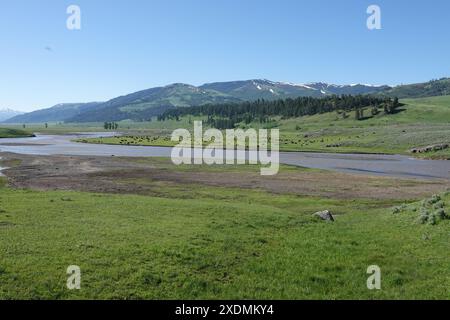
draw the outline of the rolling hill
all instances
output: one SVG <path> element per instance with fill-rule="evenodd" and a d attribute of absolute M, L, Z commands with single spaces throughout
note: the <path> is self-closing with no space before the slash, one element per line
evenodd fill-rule
<path fill-rule="evenodd" d="M 313 83 L 306 85 L 319 91 L 325 95 L 350 95 L 371 94 L 375 94 L 384 92 L 391 89 L 391 87 L 384 85 L 378 86 L 366 84 L 337 85 L 324 83 Z"/>
<path fill-rule="evenodd" d="M 23 114 L 23 112 L 16 111 L 8 108 L 4 108 L 6 109 L 0 109 L 0 122 L 5 121 L 18 115 Z"/>
<path fill-rule="evenodd" d="M 178 83 L 162 87 L 153 88 L 133 93 L 128 95 L 115 98 L 100 105 L 94 109 L 69 118 L 67 122 L 86 122 L 109 121 L 117 121 L 129 119 L 136 120 L 141 120 L 148 119 L 174 107 L 182 107 L 212 103 L 235 102 L 240 100 L 236 98 L 213 90 L 203 89 L 191 85 Z"/>
<path fill-rule="evenodd" d="M 194 106 L 209 104 L 249 101 L 260 99 L 273 100 L 308 96 L 313 97 L 324 97 L 330 95 L 349 95 L 372 94 L 403 98 L 416 98 L 445 95 L 450 94 L 450 77 L 424 83 L 404 85 L 393 87 L 384 85 L 378 86 L 362 84 L 344 85 L 327 84 L 322 82 L 303 84 L 297 84 L 259 79 L 239 81 L 207 83 L 197 87 L 187 84 L 177 83 L 162 87 L 151 88 L 115 98 L 106 102 L 80 103 L 72 103 L 60 104 L 53 107 L 13 117 L 3 122 L 10 123 L 36 123 L 62 121 L 67 122 L 96 122 L 129 120 L 142 121 L 161 114 L 171 108 Z"/>
<path fill-rule="evenodd" d="M 429 81 L 429 82 L 397 86 L 390 89 L 384 93 L 390 96 L 395 96 L 399 98 L 422 98 L 435 96 L 439 96 L 450 95 L 450 78 L 440 78 L 442 79 Z"/>
<path fill-rule="evenodd" d="M 274 82 L 267 80 L 249 80 L 245 81 L 222 82 L 205 84 L 199 87 L 205 89 L 213 90 L 232 96 L 241 100 L 271 99 L 307 96 L 319 97 L 323 95 L 319 90 L 305 85 L 300 85 L 278 82 Z"/>
<path fill-rule="evenodd" d="M 43 109 L 20 115 L 8 119 L 3 123 L 32 123 L 55 122 L 63 122 L 72 117 L 87 111 L 94 109 L 101 104 L 97 102 L 93 102 L 89 103 L 69 103 L 59 104 L 47 109 Z"/>
<path fill-rule="evenodd" d="M 348 94 L 377 93 L 390 87 L 378 87 L 363 85 L 339 86 L 330 86 L 327 90 L 311 85 L 295 84 L 256 79 L 254 80 L 208 83 L 198 87 L 187 84 L 176 83 L 163 87 L 152 88 L 116 98 L 102 104 L 91 110 L 66 119 L 67 122 L 89 122 L 130 120 L 145 120 L 158 115 L 171 108 L 231 102 L 238 102 L 262 99 L 270 100 L 292 98 L 305 96 L 322 97 L 331 94 Z"/>
<path fill-rule="evenodd" d="M 358 84 L 350 85 L 336 85 L 323 83 L 298 84 L 282 82 L 275 82 L 263 79 L 264 80 L 254 80 L 227 82 L 212 83 L 203 85 L 200 88 L 210 89 L 231 95 L 242 100 L 271 99 L 280 99 L 301 97 L 305 96 L 314 97 L 321 97 L 334 94 L 340 95 L 345 94 L 353 94 L 351 95 L 361 94 L 376 93 L 391 89 L 389 86 L 378 86 Z"/>

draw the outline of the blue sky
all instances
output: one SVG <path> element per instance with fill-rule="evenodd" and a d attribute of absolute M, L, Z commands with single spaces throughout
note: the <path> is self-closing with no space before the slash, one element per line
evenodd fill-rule
<path fill-rule="evenodd" d="M 25 111 L 46 107 L 63 102 L 101 101 L 146 88 L 180 82 L 197 85 L 207 82 L 260 78 L 298 83 L 321 81 L 340 84 L 353 83 L 394 84 L 419 82 L 450 75 L 450 0 L 423 1 L 401 0 L 279 0 L 275 1 L 253 0 L 53 0 L 30 1 L 18 0 L 2 0 L 0 6 L 0 108 L 9 107 Z M 66 28 L 66 9 L 71 3 L 81 7 L 82 30 L 71 31 Z M 372 4 L 380 5 L 382 15 L 382 30 L 368 30 L 366 26 L 367 7 Z"/>

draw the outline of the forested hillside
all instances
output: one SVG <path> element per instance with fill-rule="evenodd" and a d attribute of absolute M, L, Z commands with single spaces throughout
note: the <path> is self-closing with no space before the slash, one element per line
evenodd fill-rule
<path fill-rule="evenodd" d="M 323 98 L 302 97 L 294 99 L 274 100 L 276 101 L 264 100 L 259 100 L 251 102 L 220 104 L 211 104 L 207 105 L 169 110 L 157 118 L 161 121 L 169 119 L 178 119 L 182 116 L 190 115 L 195 116 L 208 116 L 208 123 L 218 128 L 233 128 L 236 123 L 242 122 L 249 123 L 256 120 L 263 122 L 267 122 L 270 117 L 278 116 L 284 118 L 291 118 L 335 111 L 345 118 L 350 111 L 355 111 L 356 119 L 360 120 L 364 118 L 364 113 L 363 108 L 370 107 L 370 112 L 373 114 L 379 113 L 381 108 L 386 114 L 395 113 L 397 108 L 400 104 L 397 98 L 387 98 L 365 95 L 359 95 L 355 96 L 347 95 L 337 96 L 336 95 Z"/>

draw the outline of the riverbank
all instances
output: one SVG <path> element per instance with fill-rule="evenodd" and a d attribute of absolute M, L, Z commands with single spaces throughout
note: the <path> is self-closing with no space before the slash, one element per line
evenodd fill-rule
<path fill-rule="evenodd" d="M 407 156 L 395 155 L 345 154 L 325 153 L 289 152 L 280 152 L 280 163 L 290 165 L 358 174 L 423 179 L 443 179 L 450 180 L 450 162 L 435 160 L 418 160 Z M 62 135 L 39 135 L 35 138 L 26 138 L 18 140 L 14 139 L 1 139 L 0 144 L 0 151 L 23 154 L 46 155 L 102 156 L 131 157 L 164 157 L 169 158 L 171 154 L 171 147 L 134 146 L 128 145 L 116 145 L 77 143 L 71 140 L 94 138 L 105 135 L 105 132 L 96 134 Z"/>
<path fill-rule="evenodd" d="M 33 137 L 35 136 L 34 134 L 23 130 L 7 128 L 0 128 L 0 139 L 5 138 L 18 138 L 29 137 Z"/>
<path fill-rule="evenodd" d="M 364 174 L 342 173 L 295 166 L 281 165 L 279 174 L 269 177 L 259 175 L 259 166 L 239 165 L 222 165 L 212 166 L 204 165 L 192 166 L 186 165 L 174 166 L 169 158 L 151 157 L 109 157 L 101 156 L 25 155 L 9 153 L 2 153 L 3 165 L 10 168 L 4 171 L 12 187 L 42 190 L 74 190 L 88 192 L 125 193 L 147 195 L 162 195 L 162 191 L 154 187 L 159 184 L 180 185 L 199 184 L 204 186 L 238 188 L 245 190 L 258 189 L 277 194 L 286 193 L 301 196 L 330 196 L 341 199 L 382 199 L 405 200 L 419 198 L 450 188 L 450 180 L 440 179 L 416 179 L 381 177 Z"/>
<path fill-rule="evenodd" d="M 408 150 L 408 151 L 397 153 L 390 152 L 386 150 L 377 152 L 370 149 L 345 149 L 341 148 L 336 150 L 335 149 L 311 148 L 297 149 L 284 145 L 280 145 L 280 152 L 294 152 L 317 153 L 351 154 L 384 155 L 401 155 L 410 156 L 418 159 L 431 160 L 450 160 L 450 155 L 446 155 L 448 150 L 444 149 L 437 152 L 436 151 L 420 153 L 413 153 Z M 177 142 L 171 141 L 169 136 L 133 135 L 117 135 L 117 136 L 110 137 L 83 138 L 74 140 L 74 142 L 93 144 L 120 145 L 127 146 L 140 146 L 163 147 L 173 147 L 177 145 Z M 204 141 L 202 145 L 205 147 L 212 142 Z M 268 148 L 270 151 L 270 144 Z"/>

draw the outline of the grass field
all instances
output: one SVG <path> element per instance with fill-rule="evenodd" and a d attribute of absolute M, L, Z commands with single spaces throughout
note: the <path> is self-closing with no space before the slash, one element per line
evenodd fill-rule
<path fill-rule="evenodd" d="M 23 128 L 23 124 L 1 124 L 2 127 L 10 129 L 26 130 L 32 132 L 36 132 L 46 134 L 64 134 L 78 132 L 111 132 L 111 130 L 104 130 L 104 123 L 97 122 L 77 123 L 49 122 L 46 127 L 45 123 L 33 123 L 25 124 L 25 129 Z M 118 122 L 119 126 L 116 131 L 136 133 L 162 132 L 166 134 L 181 126 L 189 126 L 189 119 L 184 119 L 181 121 L 170 120 L 162 122 L 156 121 L 145 122 L 123 121 Z"/>
<path fill-rule="evenodd" d="M 0 128 L 0 138 L 10 138 L 29 137 L 33 135 L 29 132 L 22 130 L 7 128 Z"/>
<path fill-rule="evenodd" d="M 340 299 L 345 298 L 368 299 L 398 299 L 449 298 L 450 275 L 449 234 L 450 220 L 438 221 L 436 225 L 418 223 L 419 212 L 409 203 L 394 215 L 391 207 L 400 205 L 399 200 L 349 200 L 269 193 L 264 191 L 181 184 L 175 187 L 159 183 L 158 187 L 163 197 L 131 195 L 103 194 L 69 191 L 48 191 L 16 190 L 0 185 L 0 299 L 82 299 L 86 298 L 107 299 L 161 299 L 242 298 L 253 299 Z M 66 267 L 77 264 L 82 270 L 82 290 L 69 291 L 66 287 Z M 366 288 L 367 268 L 371 265 L 379 265 L 382 271 L 382 290 L 371 291 Z M 314 219 L 310 214 L 323 209 L 333 210 L 337 222 L 329 223 Z M 449 204 L 450 195 L 443 199 Z"/>
<path fill-rule="evenodd" d="M 285 151 L 297 151 L 361 153 L 411 154 L 409 150 L 415 147 L 421 147 L 434 144 L 450 143 L 450 96 L 405 100 L 401 101 L 404 105 L 396 115 L 386 115 L 381 112 L 374 116 L 369 115 L 369 109 L 365 110 L 366 119 L 357 121 L 351 113 L 344 119 L 336 113 L 330 113 L 291 119 L 278 119 L 276 128 L 280 129 L 280 150 Z M 79 140 L 83 142 L 132 145 L 172 146 L 176 143 L 170 141 L 170 129 L 181 128 L 192 128 L 192 121 L 197 119 L 184 117 L 178 122 L 173 120 L 162 122 L 154 121 L 143 126 L 142 130 L 132 130 L 121 137 L 115 137 L 88 139 Z M 421 157 L 450 159 L 450 149 L 418 155 Z M 252 123 L 246 127 L 259 128 L 259 123 Z M 166 130 L 161 129 L 166 126 Z"/>
<path fill-rule="evenodd" d="M 403 201 L 395 192 L 408 192 L 426 182 L 378 178 L 358 178 L 319 170 L 282 166 L 278 178 L 267 181 L 256 175 L 257 166 L 175 167 L 166 159 L 88 159 L 37 157 L 30 159 L 24 157 L 25 164 L 20 168 L 22 160 L 8 160 L 7 167 L 19 166 L 15 177 L 35 177 L 19 180 L 34 189 L 13 189 L 0 176 L 0 299 L 312 299 L 449 299 L 450 276 L 449 193 L 441 193 L 442 200 L 413 198 L 403 195 Z M 450 97 L 403 100 L 404 110 L 394 115 L 379 114 L 363 121 L 355 121 L 352 115 L 344 119 L 333 113 L 287 120 L 277 119 L 282 139 L 282 149 L 306 151 L 408 153 L 408 148 L 450 141 Z M 120 122 L 119 130 L 124 130 L 128 137 L 98 139 L 85 142 L 121 144 L 172 145 L 168 137 L 172 129 L 192 126 L 193 119 L 184 118 L 180 121 L 137 123 Z M 102 124 L 70 125 L 50 124 L 47 129 L 39 125 L 27 126 L 27 130 L 55 133 L 86 131 L 103 131 Z M 79 265 L 82 273 L 81 290 L 68 290 L 66 269 L 70 265 Z M 367 267 L 377 264 L 381 269 L 382 290 L 367 290 Z M 332 210 L 336 222 L 324 222 L 311 215 L 325 209 Z M 18 136 L 24 131 L 0 130 L 0 134 Z M 449 157 L 449 151 L 445 150 L 426 157 Z M 93 193 L 84 179 L 93 187 L 97 184 L 102 193 Z M 379 197 L 378 192 L 386 190 L 395 195 Z M 47 185 L 46 191 L 39 191 L 41 185 Z M 133 168 L 132 162 L 143 166 Z"/>
<path fill-rule="evenodd" d="M 450 142 L 450 96 L 419 99 L 401 100 L 404 105 L 399 113 L 392 115 L 385 115 L 381 113 L 365 120 L 356 121 L 351 113 L 347 119 L 341 119 L 335 114 L 326 114 L 283 121 L 281 126 L 287 133 L 284 137 L 284 148 L 294 150 L 299 147 L 306 150 L 313 151 L 352 152 L 366 152 L 389 153 L 408 154 L 411 148 L 434 144 Z M 425 155 L 432 157 L 450 157 L 450 149 L 443 152 Z"/>

